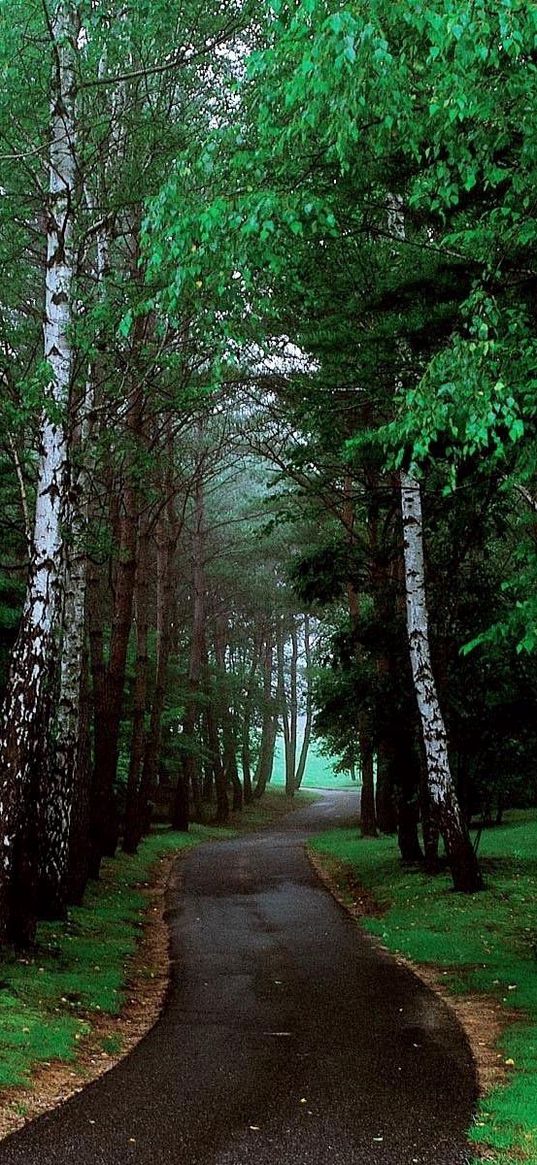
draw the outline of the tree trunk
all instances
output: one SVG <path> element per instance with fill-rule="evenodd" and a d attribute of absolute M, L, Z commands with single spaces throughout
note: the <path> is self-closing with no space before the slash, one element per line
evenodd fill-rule
<path fill-rule="evenodd" d="M 8 930 L 23 941 L 32 941 L 35 930 L 37 875 L 37 849 L 23 852 L 36 841 L 27 816 L 34 816 L 34 806 L 28 802 L 28 791 L 37 794 L 39 769 L 47 760 L 47 745 L 57 665 L 57 635 L 62 609 L 63 522 L 65 517 L 68 452 L 65 424 L 70 394 L 73 359 L 71 340 L 73 268 L 73 225 L 76 172 L 75 147 L 76 118 L 75 83 L 76 30 L 73 10 L 69 3 L 58 3 L 51 24 L 54 59 L 52 91 L 48 213 L 44 337 L 44 358 L 50 368 L 48 402 L 41 430 L 34 529 L 27 593 L 18 637 L 14 649 L 0 726 L 0 815 L 2 839 L 0 869 L 0 940 Z M 14 854 L 22 816 L 27 817 L 24 838 Z"/>
<path fill-rule="evenodd" d="M 360 710 L 358 716 L 358 742 L 360 755 L 361 775 L 361 796 L 360 815 L 361 833 L 363 837 L 377 837 L 374 777 L 374 752 L 370 726 L 370 718 L 367 710 Z M 351 631 L 355 637 L 359 620 L 359 599 L 353 584 L 350 578 L 347 582 L 347 592 Z M 350 543 L 354 546 L 354 512 L 352 506 L 349 502 L 348 527 Z M 355 648 L 357 659 L 360 655 L 360 646 L 356 643 Z"/>
<path fill-rule="evenodd" d="M 425 870 L 430 874 L 438 874 L 439 866 L 439 829 L 430 801 L 426 764 L 422 752 L 420 768 L 420 804 Z"/>
<path fill-rule="evenodd" d="M 423 864 L 423 854 L 420 843 L 418 831 L 419 815 L 419 800 L 416 792 L 403 785 L 399 791 L 398 802 L 398 822 L 397 826 L 398 844 L 402 861 L 407 864 Z"/>
<path fill-rule="evenodd" d="M 206 711 L 207 737 L 213 771 L 216 796 L 216 823 L 225 824 L 229 818 L 229 803 L 227 791 L 227 782 L 226 775 L 220 752 L 220 745 L 217 722 L 215 714 L 214 695 L 210 679 L 208 665 L 206 672 L 207 680 L 207 702 Z"/>
<path fill-rule="evenodd" d="M 223 762 L 226 783 L 230 785 L 232 790 L 232 811 L 242 811 L 244 800 L 243 790 L 238 771 L 237 758 L 237 746 L 234 711 L 231 706 L 231 693 L 228 673 L 226 667 L 226 627 L 218 619 L 215 634 L 215 655 L 219 671 L 218 678 L 219 702 L 223 744 Z"/>
<path fill-rule="evenodd" d="M 256 641 L 253 648 L 252 661 L 246 689 L 243 711 L 241 750 L 241 762 L 243 777 L 244 803 L 249 805 L 253 800 L 253 791 L 251 761 L 251 748 L 250 739 L 254 691 L 256 675 L 259 663 L 260 645 Z"/>
<path fill-rule="evenodd" d="M 168 501 L 157 535 L 157 651 L 155 683 L 141 777 L 138 815 L 140 823 L 147 821 L 149 816 L 148 807 L 157 787 L 159 761 L 162 743 L 162 719 L 165 705 L 172 640 L 172 626 L 175 601 L 176 557 L 180 526 L 175 509 L 174 498 L 175 476 L 175 451 L 171 426 L 167 444 L 168 464 L 165 483 Z"/>
<path fill-rule="evenodd" d="M 67 878 L 67 898 L 69 904 L 81 904 L 89 876 L 90 842 L 89 833 L 91 790 L 91 749 L 89 683 L 89 661 L 86 647 L 83 655 L 81 667 L 81 684 L 78 741 L 69 844 L 69 860 Z"/>
<path fill-rule="evenodd" d="M 295 787 L 296 791 L 300 790 L 305 774 L 311 739 L 313 720 L 313 700 L 311 676 L 311 650 L 309 617 L 306 613 L 304 617 L 304 644 L 306 667 L 306 683 L 307 687 L 306 702 L 306 715 L 303 738 L 295 777 Z"/>
<path fill-rule="evenodd" d="M 270 636 L 266 640 L 263 659 L 263 714 L 260 747 L 255 779 L 254 796 L 257 800 L 262 797 L 271 778 L 272 774 L 278 723 L 278 706 L 272 695 L 273 658 L 273 646 Z"/>
<path fill-rule="evenodd" d="M 377 824 L 379 830 L 385 834 L 392 834 L 396 832 L 397 826 L 397 813 L 394 798 L 393 765 L 393 751 L 386 740 L 382 740 L 379 745 L 377 756 L 377 772 L 375 800 Z"/>
<path fill-rule="evenodd" d="M 401 472 L 401 489 L 408 635 L 413 679 L 421 721 L 427 766 L 427 785 L 430 799 L 444 843 L 455 890 L 473 892 L 483 887 L 476 855 L 460 810 L 449 765 L 446 730 L 439 703 L 431 661 L 425 586 L 422 508 L 420 483 L 405 472 Z"/>
<path fill-rule="evenodd" d="M 43 791 L 44 804 L 42 817 L 45 827 L 45 835 L 40 849 L 39 912 L 41 916 L 50 919 L 65 917 L 67 911 L 71 820 L 75 792 L 78 782 L 80 730 L 81 694 L 85 640 L 86 561 L 84 542 L 85 529 L 73 513 L 73 542 L 66 550 L 65 587 L 59 694 L 54 736 L 46 787 Z"/>
<path fill-rule="evenodd" d="M 293 620 L 290 633 L 291 643 L 290 678 L 289 719 L 290 726 L 289 739 L 289 753 L 288 776 L 286 771 L 286 795 L 294 796 L 296 789 L 297 744 L 298 724 L 298 641 L 295 621 Z"/>
<path fill-rule="evenodd" d="M 189 688 L 187 698 L 187 705 L 183 722 L 183 736 L 185 743 L 181 772 L 178 779 L 175 803 L 172 809 L 172 824 L 174 828 L 185 830 L 188 826 L 188 809 L 191 789 L 199 785 L 200 752 L 195 737 L 199 712 L 200 678 L 206 652 L 205 543 L 205 509 L 202 459 L 199 465 L 195 483 L 194 512 L 194 525 L 192 537 L 193 570 L 192 581 L 193 592 L 192 631 L 189 667 Z"/>
<path fill-rule="evenodd" d="M 119 739 L 123 706 L 127 655 L 132 623 L 140 501 L 139 496 L 139 468 L 137 460 L 143 435 L 144 419 L 144 398 L 143 383 L 138 365 L 146 328 L 146 318 L 140 315 L 136 319 L 133 327 L 129 357 L 129 373 L 132 389 L 125 415 L 126 467 L 119 511 L 118 551 L 116 563 L 109 659 L 101 683 L 94 670 L 95 690 L 94 770 L 91 822 L 92 874 L 98 877 L 102 856 L 114 856 L 119 838 L 119 820 L 115 788 L 119 751 Z M 140 212 L 135 212 L 128 237 L 131 249 L 130 271 L 133 287 L 140 283 L 139 254 Z"/>
<path fill-rule="evenodd" d="M 136 577 L 135 614 L 136 636 L 136 654 L 131 745 L 126 797 L 123 845 L 124 851 L 131 854 L 135 853 L 143 832 L 143 824 L 140 819 L 140 784 L 145 742 L 145 720 L 147 704 L 148 671 L 149 597 L 148 531 L 144 523 L 140 536 Z"/>
<path fill-rule="evenodd" d="M 359 721 L 359 730 L 358 734 L 360 755 L 361 782 L 360 821 L 362 837 L 377 837 L 375 801 L 374 766 L 374 752 L 368 729 L 368 717 L 362 714 Z"/>
<path fill-rule="evenodd" d="M 293 723 L 293 694 L 289 703 L 286 686 L 285 649 L 285 637 L 283 619 L 278 625 L 277 636 L 277 700 L 279 713 L 281 717 L 284 741 L 285 787 L 285 793 L 287 797 L 293 797 L 295 792 L 296 736 L 297 701 L 296 696 L 296 656 L 294 662 L 294 688 L 294 727 Z M 291 665 L 291 690 L 293 686 L 292 672 L 293 668 L 293 659 Z M 294 635 L 293 654 L 296 644 L 296 634 Z"/>

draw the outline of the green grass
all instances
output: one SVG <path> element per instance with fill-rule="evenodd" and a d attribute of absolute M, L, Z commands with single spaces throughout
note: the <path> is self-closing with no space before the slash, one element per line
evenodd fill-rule
<path fill-rule="evenodd" d="M 357 783 L 352 781 L 348 773 L 335 773 L 334 763 L 328 758 L 321 755 L 316 746 L 315 741 L 311 743 L 302 788 L 349 789 L 357 789 Z M 270 784 L 276 787 L 281 787 L 285 785 L 285 767 L 283 738 L 279 737 L 276 744 L 273 776 Z"/>
<path fill-rule="evenodd" d="M 365 918 L 362 925 L 390 948 L 416 963 L 432 964 L 445 969 L 444 983 L 454 992 L 479 991 L 493 996 L 509 1009 L 519 1009 L 521 1021 L 507 1026 L 500 1045 L 504 1060 L 514 1061 L 507 1084 L 494 1090 L 481 1101 L 474 1128 L 470 1132 L 471 1140 L 486 1146 L 495 1165 L 512 1165 L 516 1161 L 537 1164 L 537 814 L 515 814 L 502 827 L 485 832 L 480 845 L 487 890 L 473 897 L 453 894 L 447 874 L 431 879 L 419 872 L 402 869 L 393 839 L 363 840 L 352 830 L 334 830 L 319 836 L 311 844 L 320 855 L 347 865 L 383 908 L 382 916 Z"/>
<path fill-rule="evenodd" d="M 271 784 L 267 788 L 261 800 L 255 800 L 252 804 L 245 806 L 240 813 L 231 813 L 230 826 L 238 832 L 254 830 L 274 826 L 291 811 L 305 808 L 319 800 L 319 794 L 307 789 L 300 789 L 291 800 L 285 797 L 282 784 L 275 786 Z"/>
<path fill-rule="evenodd" d="M 149 900 L 144 891 L 154 865 L 160 858 L 189 848 L 205 840 L 233 837 L 239 829 L 254 829 L 277 823 L 289 809 L 304 806 L 317 798 L 311 793 L 299 793 L 290 806 L 280 789 L 268 790 L 264 799 L 234 816 L 228 828 L 194 825 L 187 836 L 159 828 L 143 842 L 134 858 L 120 853 L 116 859 L 104 862 L 101 882 L 90 883 L 82 906 L 71 909 L 66 923 L 40 923 L 36 952 L 25 956 L 5 953 L 0 962 L 0 1089 L 28 1085 L 33 1071 L 40 1063 L 52 1061 L 74 1062 L 80 1039 L 91 1030 L 92 1016 L 102 1014 L 117 1016 L 123 1007 L 130 959 L 140 941 Z M 121 1050 L 121 1037 L 115 1034 L 103 1039 L 102 1049 L 112 1055 Z M 156 968 L 147 967 L 144 971 L 149 977 Z"/>
<path fill-rule="evenodd" d="M 62 924 L 44 923 L 39 926 L 37 951 L 33 955 L 4 957 L 0 963 L 0 1088 L 28 1084 L 32 1071 L 39 1063 L 57 1060 L 70 1062 L 76 1058 L 78 1040 L 91 1028 L 91 1014 L 104 1013 L 115 1017 L 124 1003 L 128 962 L 140 938 L 148 899 L 143 890 L 155 862 L 167 854 L 187 848 L 215 835 L 215 831 L 194 825 L 189 836 L 160 831 L 145 840 L 135 858 L 121 854 L 112 862 L 105 862 L 103 879 L 88 888 L 83 906 L 71 909 L 68 922 Z"/>

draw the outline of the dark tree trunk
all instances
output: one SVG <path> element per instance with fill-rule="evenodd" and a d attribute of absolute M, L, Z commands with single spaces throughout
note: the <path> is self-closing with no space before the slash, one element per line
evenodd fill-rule
<path fill-rule="evenodd" d="M 229 818 L 229 805 L 226 775 L 220 752 L 220 743 L 213 699 L 213 693 L 208 687 L 208 694 L 206 710 L 207 737 L 213 771 L 216 800 L 216 823 L 225 824 Z"/>
<path fill-rule="evenodd" d="M 243 778 L 243 796 L 245 805 L 251 804 L 253 800 L 253 790 L 251 766 L 251 754 L 249 740 L 244 737 L 241 749 L 241 763 Z"/>
<path fill-rule="evenodd" d="M 313 706 L 311 672 L 311 652 L 309 616 L 305 614 L 304 619 L 304 644 L 306 668 L 306 682 L 307 686 L 306 703 L 306 715 L 303 738 L 295 778 L 295 790 L 300 790 L 305 774 L 311 739 L 313 720 Z"/>
<path fill-rule="evenodd" d="M 103 617 L 100 610 L 93 611 L 90 632 L 94 686 L 95 726 L 94 739 L 94 772 L 91 814 L 91 871 L 93 877 L 98 877 L 103 856 L 114 856 L 119 836 L 119 818 L 114 786 L 116 777 L 119 749 L 119 739 L 124 693 L 127 654 L 131 628 L 136 565 L 137 506 L 132 482 L 125 490 L 123 512 L 120 521 L 120 535 L 108 666 L 103 667 L 101 654 L 96 658 L 95 649 L 101 646 L 98 635 L 92 633 Z"/>
<path fill-rule="evenodd" d="M 243 712 L 241 751 L 241 762 L 243 778 L 244 803 L 247 805 L 253 802 L 253 793 L 251 746 L 250 739 L 255 682 L 260 656 L 260 643 L 254 643 L 252 661 L 246 691 Z"/>
<path fill-rule="evenodd" d="M 170 425 L 167 440 L 167 465 L 163 486 L 166 491 L 167 503 L 157 529 L 157 652 L 155 682 L 143 762 L 139 798 L 140 802 L 139 817 L 142 822 L 149 819 L 149 806 L 157 788 L 159 763 L 162 744 L 162 720 L 165 706 L 170 658 L 172 647 L 172 626 L 175 603 L 176 562 L 177 546 L 182 524 L 177 515 L 175 503 L 175 446 L 172 426 Z"/>
<path fill-rule="evenodd" d="M 290 679 L 291 695 L 288 701 L 286 682 L 285 651 L 285 633 L 283 620 L 280 620 L 277 631 L 277 699 L 279 714 L 281 718 L 284 742 L 285 778 L 285 793 L 287 797 L 292 798 L 295 792 L 296 738 L 297 703 L 296 684 L 296 632 L 292 637 L 292 655 L 290 669 Z"/>
<path fill-rule="evenodd" d="M 420 771 L 419 762 L 413 739 L 408 725 L 399 725 L 397 741 L 393 759 L 397 789 L 397 803 L 398 821 L 397 825 L 398 843 L 402 861 L 411 864 L 423 863 L 423 854 L 419 837 L 420 801 Z"/>
<path fill-rule="evenodd" d="M 179 770 L 176 788 L 171 809 L 171 823 L 172 829 L 182 832 L 188 832 L 190 821 L 190 787 L 187 770 L 184 768 Z"/>
<path fill-rule="evenodd" d="M 419 802 L 417 796 L 412 794 L 409 790 L 403 789 L 400 793 L 398 803 L 398 843 L 402 862 L 410 864 L 421 864 L 423 860 L 423 854 L 420 843 L 418 831 L 419 815 Z"/>
<path fill-rule="evenodd" d="M 172 825 L 184 830 L 189 813 L 190 794 L 194 791 L 197 798 L 200 787 L 200 751 L 196 738 L 196 731 L 199 717 L 200 685 L 201 673 L 206 652 L 205 544 L 205 507 L 202 457 L 196 473 L 192 538 L 193 571 L 192 578 L 192 630 L 189 667 L 189 691 L 183 725 L 184 750 L 181 770 L 177 786 L 175 803 L 172 809 Z"/>
<path fill-rule="evenodd" d="M 70 904 L 78 905 L 82 902 L 89 875 L 90 844 L 89 836 L 91 787 L 91 744 L 89 664 L 87 650 L 84 652 L 81 683 L 78 759 L 72 811 L 69 850 L 68 891 L 68 900 Z"/>
<path fill-rule="evenodd" d="M 422 754 L 420 761 L 420 803 L 425 866 L 426 871 L 432 875 L 438 873 L 439 867 L 439 829 L 434 814 L 429 792 L 425 759 Z"/>
<path fill-rule="evenodd" d="M 257 800 L 262 797 L 271 778 L 274 760 L 274 755 L 278 722 L 278 711 L 277 702 L 272 696 L 273 656 L 274 652 L 272 640 L 269 635 L 266 641 L 263 654 L 263 714 L 260 747 L 255 779 L 254 796 Z"/>
<path fill-rule="evenodd" d="M 143 809 L 140 796 L 140 783 L 145 744 L 145 720 L 147 704 L 148 673 L 149 595 L 149 569 L 148 556 L 149 552 L 148 539 L 149 532 L 145 523 L 140 534 L 136 578 L 135 617 L 136 635 L 136 654 L 132 728 L 130 758 L 127 785 L 123 845 L 125 853 L 135 854 L 143 833 Z"/>
<path fill-rule="evenodd" d="M 360 756 L 362 785 L 361 794 L 361 836 L 377 837 L 374 778 L 374 753 L 369 713 L 363 708 L 358 711 L 358 741 Z M 350 552 L 354 550 L 356 543 L 355 525 L 356 521 L 355 509 L 352 493 L 352 483 L 350 475 L 346 475 L 344 483 L 344 504 L 342 517 L 346 530 Z M 362 651 L 357 635 L 360 617 L 360 603 L 353 579 L 349 577 L 346 582 L 346 587 L 349 611 L 350 630 L 353 638 L 356 658 L 360 659 Z"/>
<path fill-rule="evenodd" d="M 243 790 L 238 771 L 237 760 L 237 746 L 234 711 L 231 706 L 231 693 L 228 673 L 226 667 L 227 628 L 224 620 L 217 620 L 215 634 L 215 655 L 218 668 L 217 678 L 218 696 L 218 704 L 222 729 L 223 751 L 223 763 L 225 779 L 232 789 L 232 807 L 234 811 L 242 810 L 244 801 Z"/>
<path fill-rule="evenodd" d="M 374 756 L 373 747 L 368 735 L 366 718 L 362 716 L 359 731 L 359 740 L 361 775 L 362 780 L 361 789 L 361 804 L 360 811 L 361 833 L 363 837 L 377 837 L 375 801 L 374 772 Z"/>
<path fill-rule="evenodd" d="M 132 623 L 139 519 L 139 476 L 136 461 L 143 437 L 144 417 L 144 396 L 142 384 L 136 381 L 125 420 L 125 433 L 127 448 L 126 466 L 118 520 L 118 549 L 115 571 L 112 619 L 108 665 L 103 665 L 102 632 L 95 631 L 103 613 L 94 607 L 92 616 L 93 632 L 90 636 L 94 690 L 95 725 L 94 734 L 94 772 L 91 817 L 91 856 L 92 876 L 98 877 L 103 856 L 114 856 L 119 839 L 119 817 L 115 789 L 119 751 L 119 739 L 124 695 L 127 655 Z M 130 359 L 133 378 L 140 375 L 139 369 L 134 370 L 135 358 L 139 356 L 144 337 L 146 324 L 144 317 L 139 317 L 134 324 Z M 133 280 L 139 280 L 138 257 L 138 228 L 130 235 L 133 252 L 131 260 Z"/>
<path fill-rule="evenodd" d="M 394 834 L 397 829 L 397 810 L 394 797 L 393 772 L 393 761 L 392 752 L 385 741 L 380 741 L 377 757 L 376 806 L 377 825 L 380 831 L 385 834 Z"/>

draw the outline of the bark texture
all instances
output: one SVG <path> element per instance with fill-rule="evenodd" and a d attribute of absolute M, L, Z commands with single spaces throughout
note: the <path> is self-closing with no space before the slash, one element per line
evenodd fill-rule
<path fill-rule="evenodd" d="M 423 524 L 420 483 L 409 474 L 401 472 L 401 481 L 407 620 L 410 655 L 415 692 L 421 721 L 427 768 L 427 785 L 431 806 L 444 842 L 455 889 L 471 893 L 483 887 L 476 855 L 458 801 L 449 763 L 446 728 L 439 703 L 431 659 L 425 581 Z"/>
<path fill-rule="evenodd" d="M 9 929 L 16 939 L 31 942 L 35 928 L 37 879 L 33 801 L 38 795 L 38 769 L 45 760 L 58 657 L 57 636 L 61 618 L 63 586 L 63 523 L 65 516 L 68 451 L 66 423 L 71 385 L 73 357 L 70 332 L 74 262 L 73 247 L 73 224 L 76 172 L 75 149 L 75 77 L 76 33 L 74 8 L 68 3 L 58 3 L 51 22 L 54 58 L 52 89 L 45 298 L 44 357 L 50 369 L 49 402 L 41 429 L 35 517 L 28 586 L 21 624 L 13 655 L 0 729 L 1 776 L 0 781 L 0 815 L 2 838 L 0 869 L 0 938 Z"/>

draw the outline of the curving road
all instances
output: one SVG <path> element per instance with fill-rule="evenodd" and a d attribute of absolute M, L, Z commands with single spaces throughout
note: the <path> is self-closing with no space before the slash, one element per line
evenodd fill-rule
<path fill-rule="evenodd" d="M 416 977 L 395 963 L 361 934 L 318 882 L 303 851 L 307 834 L 346 820 L 357 809 L 357 794 L 329 793 L 317 804 L 292 814 L 274 831 L 201 846 L 182 861 L 182 894 L 170 894 L 169 913 L 172 935 L 173 977 L 167 1009 L 153 1030 L 119 1066 L 50 1115 L 41 1118 L 0 1145 L 0 1165 L 322 1165 L 457 1165 L 467 1160 L 464 1131 L 470 1122 L 476 1091 L 475 1073 L 466 1040 L 451 1013 Z"/>

